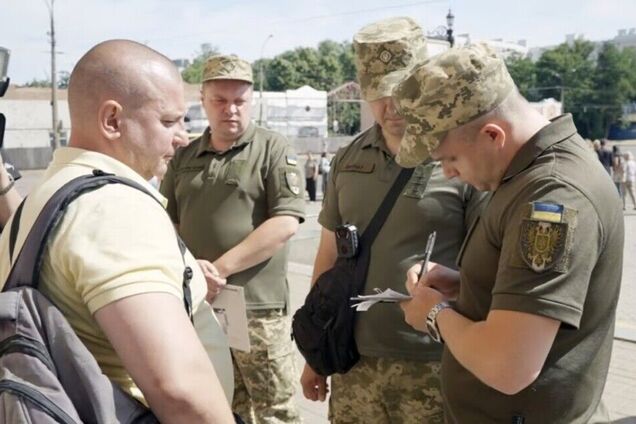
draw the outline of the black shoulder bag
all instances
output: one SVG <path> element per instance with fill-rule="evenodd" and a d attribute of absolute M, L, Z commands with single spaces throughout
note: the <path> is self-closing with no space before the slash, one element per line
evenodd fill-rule
<path fill-rule="evenodd" d="M 402 169 L 394 183 L 359 240 L 358 255 L 354 258 L 338 258 L 334 266 L 319 277 L 306 297 L 304 305 L 295 312 L 292 323 L 292 336 L 309 366 L 318 374 L 326 376 L 336 373 L 346 373 L 357 363 L 360 357 L 354 337 L 355 311 L 351 306 L 351 298 L 360 294 L 364 288 L 370 259 L 371 246 L 393 207 L 402 189 L 413 173 L 413 169 Z"/>

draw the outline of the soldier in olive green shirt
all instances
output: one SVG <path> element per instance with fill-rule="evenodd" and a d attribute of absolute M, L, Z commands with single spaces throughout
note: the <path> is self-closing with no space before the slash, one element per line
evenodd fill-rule
<path fill-rule="evenodd" d="M 207 60 L 203 73 L 202 100 L 210 125 L 201 137 L 177 152 L 170 164 L 160 189 L 168 199 L 168 210 L 186 244 L 197 258 L 205 274 L 211 299 L 221 291 L 224 281 L 244 287 L 247 306 L 251 353 L 232 350 L 235 381 L 233 409 L 249 422 L 263 423 L 278 422 L 299 422 L 300 418 L 292 401 L 295 372 L 288 314 L 287 258 L 288 248 L 286 243 L 304 219 L 304 182 L 295 157 L 284 136 L 249 123 L 252 91 L 252 72 L 249 64 L 235 56 L 218 55 Z"/>
<path fill-rule="evenodd" d="M 483 44 L 447 51 L 429 62 L 415 67 L 410 76 L 399 84 L 393 94 L 409 125 L 398 154 L 398 162 L 411 167 L 431 156 L 441 161 L 447 177 L 457 177 L 493 194 L 490 202 L 467 236 L 458 260 L 460 273 L 435 265 L 416 287 L 417 267 L 409 271 L 407 285 L 415 299 L 403 304 L 407 323 L 446 342 L 442 365 L 442 385 L 448 423 L 605 423 L 610 420 L 600 399 L 609 367 L 617 301 L 621 281 L 624 231 L 621 203 L 608 175 L 578 133 L 569 114 L 550 121 L 533 109 L 518 92 L 501 58 Z M 460 284 L 456 306 L 451 307 L 444 299 Z"/>
<path fill-rule="evenodd" d="M 323 227 L 320 244 L 314 267 L 314 280 L 334 264 L 336 257 L 334 231 L 338 225 L 346 223 L 354 224 L 363 233 L 402 169 L 393 159 L 404 131 L 404 120 L 397 115 L 390 97 L 392 84 L 384 78 L 402 70 L 413 57 L 425 57 L 426 45 L 421 28 L 410 18 L 391 18 L 366 26 L 354 38 L 356 61 L 363 97 L 368 101 L 377 123 L 359 136 L 349 145 L 339 150 L 333 161 L 319 222 Z M 443 423 L 443 417 L 439 370 L 442 348 L 404 323 L 400 309 L 396 304 L 379 304 L 366 311 L 357 314 L 354 333 L 361 360 L 346 375 L 335 374 L 331 378 L 330 419 L 335 423 Z M 376 288 L 404 291 L 402 279 L 405 271 L 416 262 L 421 261 L 428 235 L 436 230 L 438 242 L 433 254 L 434 259 L 449 266 L 453 265 L 468 227 L 479 209 L 483 195 L 459 181 L 446 181 L 438 162 L 430 162 L 418 166 L 402 191 L 372 246 L 368 276 L 364 288 L 365 294 L 373 293 Z M 306 365 L 302 380 L 305 396 L 312 400 L 325 399 L 326 379 L 316 374 Z"/>

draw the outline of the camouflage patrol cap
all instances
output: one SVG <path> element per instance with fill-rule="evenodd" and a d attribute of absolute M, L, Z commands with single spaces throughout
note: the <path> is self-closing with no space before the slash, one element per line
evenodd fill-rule
<path fill-rule="evenodd" d="M 202 82 L 213 80 L 222 79 L 239 80 L 253 83 L 253 75 L 251 65 L 247 62 L 234 55 L 216 55 L 207 59 L 205 63 L 202 75 Z"/>
<path fill-rule="evenodd" d="M 354 35 L 353 42 L 357 75 L 363 98 L 368 101 L 373 101 L 381 98 L 390 96 L 395 85 L 404 76 L 407 67 L 420 61 L 427 57 L 426 41 L 422 29 L 413 19 L 406 17 L 394 17 L 375 22 L 362 28 Z"/>
<path fill-rule="evenodd" d="M 508 96 L 515 86 L 502 59 L 496 55 L 494 51 L 485 44 L 476 44 L 465 47 L 450 49 L 443 53 L 415 66 L 411 73 L 396 86 L 393 94 L 397 108 L 406 121 L 406 129 L 396 159 L 402 167 L 415 167 L 430 157 L 432 151 L 438 147 L 446 132 L 463 125 L 493 110 Z"/>

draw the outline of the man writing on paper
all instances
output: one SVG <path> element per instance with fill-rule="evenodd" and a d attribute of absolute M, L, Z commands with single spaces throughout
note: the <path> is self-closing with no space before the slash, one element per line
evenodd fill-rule
<path fill-rule="evenodd" d="M 511 422 L 516 423 L 605 423 L 609 420 L 601 399 L 611 355 L 615 314 L 621 280 L 624 230 L 621 204 L 611 180 L 596 157 L 576 131 L 570 115 L 563 115 L 550 121 L 533 109 L 517 90 L 501 58 L 484 45 L 475 45 L 446 52 L 416 67 L 394 92 L 399 108 L 408 123 L 397 160 L 405 166 L 415 166 L 430 156 L 441 161 L 447 177 L 456 177 L 482 190 L 492 190 L 492 199 L 468 235 L 458 259 L 459 273 L 434 264 L 421 283 L 414 287 L 417 268 L 408 271 L 408 287 L 414 298 L 403 304 L 406 321 L 415 328 L 445 342 L 442 370 L 442 383 L 447 423 Z M 444 293 L 459 290 L 456 306 L 450 308 Z"/>

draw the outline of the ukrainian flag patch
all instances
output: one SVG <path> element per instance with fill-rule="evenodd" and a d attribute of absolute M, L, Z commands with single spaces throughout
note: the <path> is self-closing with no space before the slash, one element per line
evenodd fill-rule
<path fill-rule="evenodd" d="M 542 202 L 533 202 L 530 217 L 530 219 L 548 222 L 560 223 L 562 221 L 564 210 L 564 206 L 559 204 L 555 204 Z"/>

